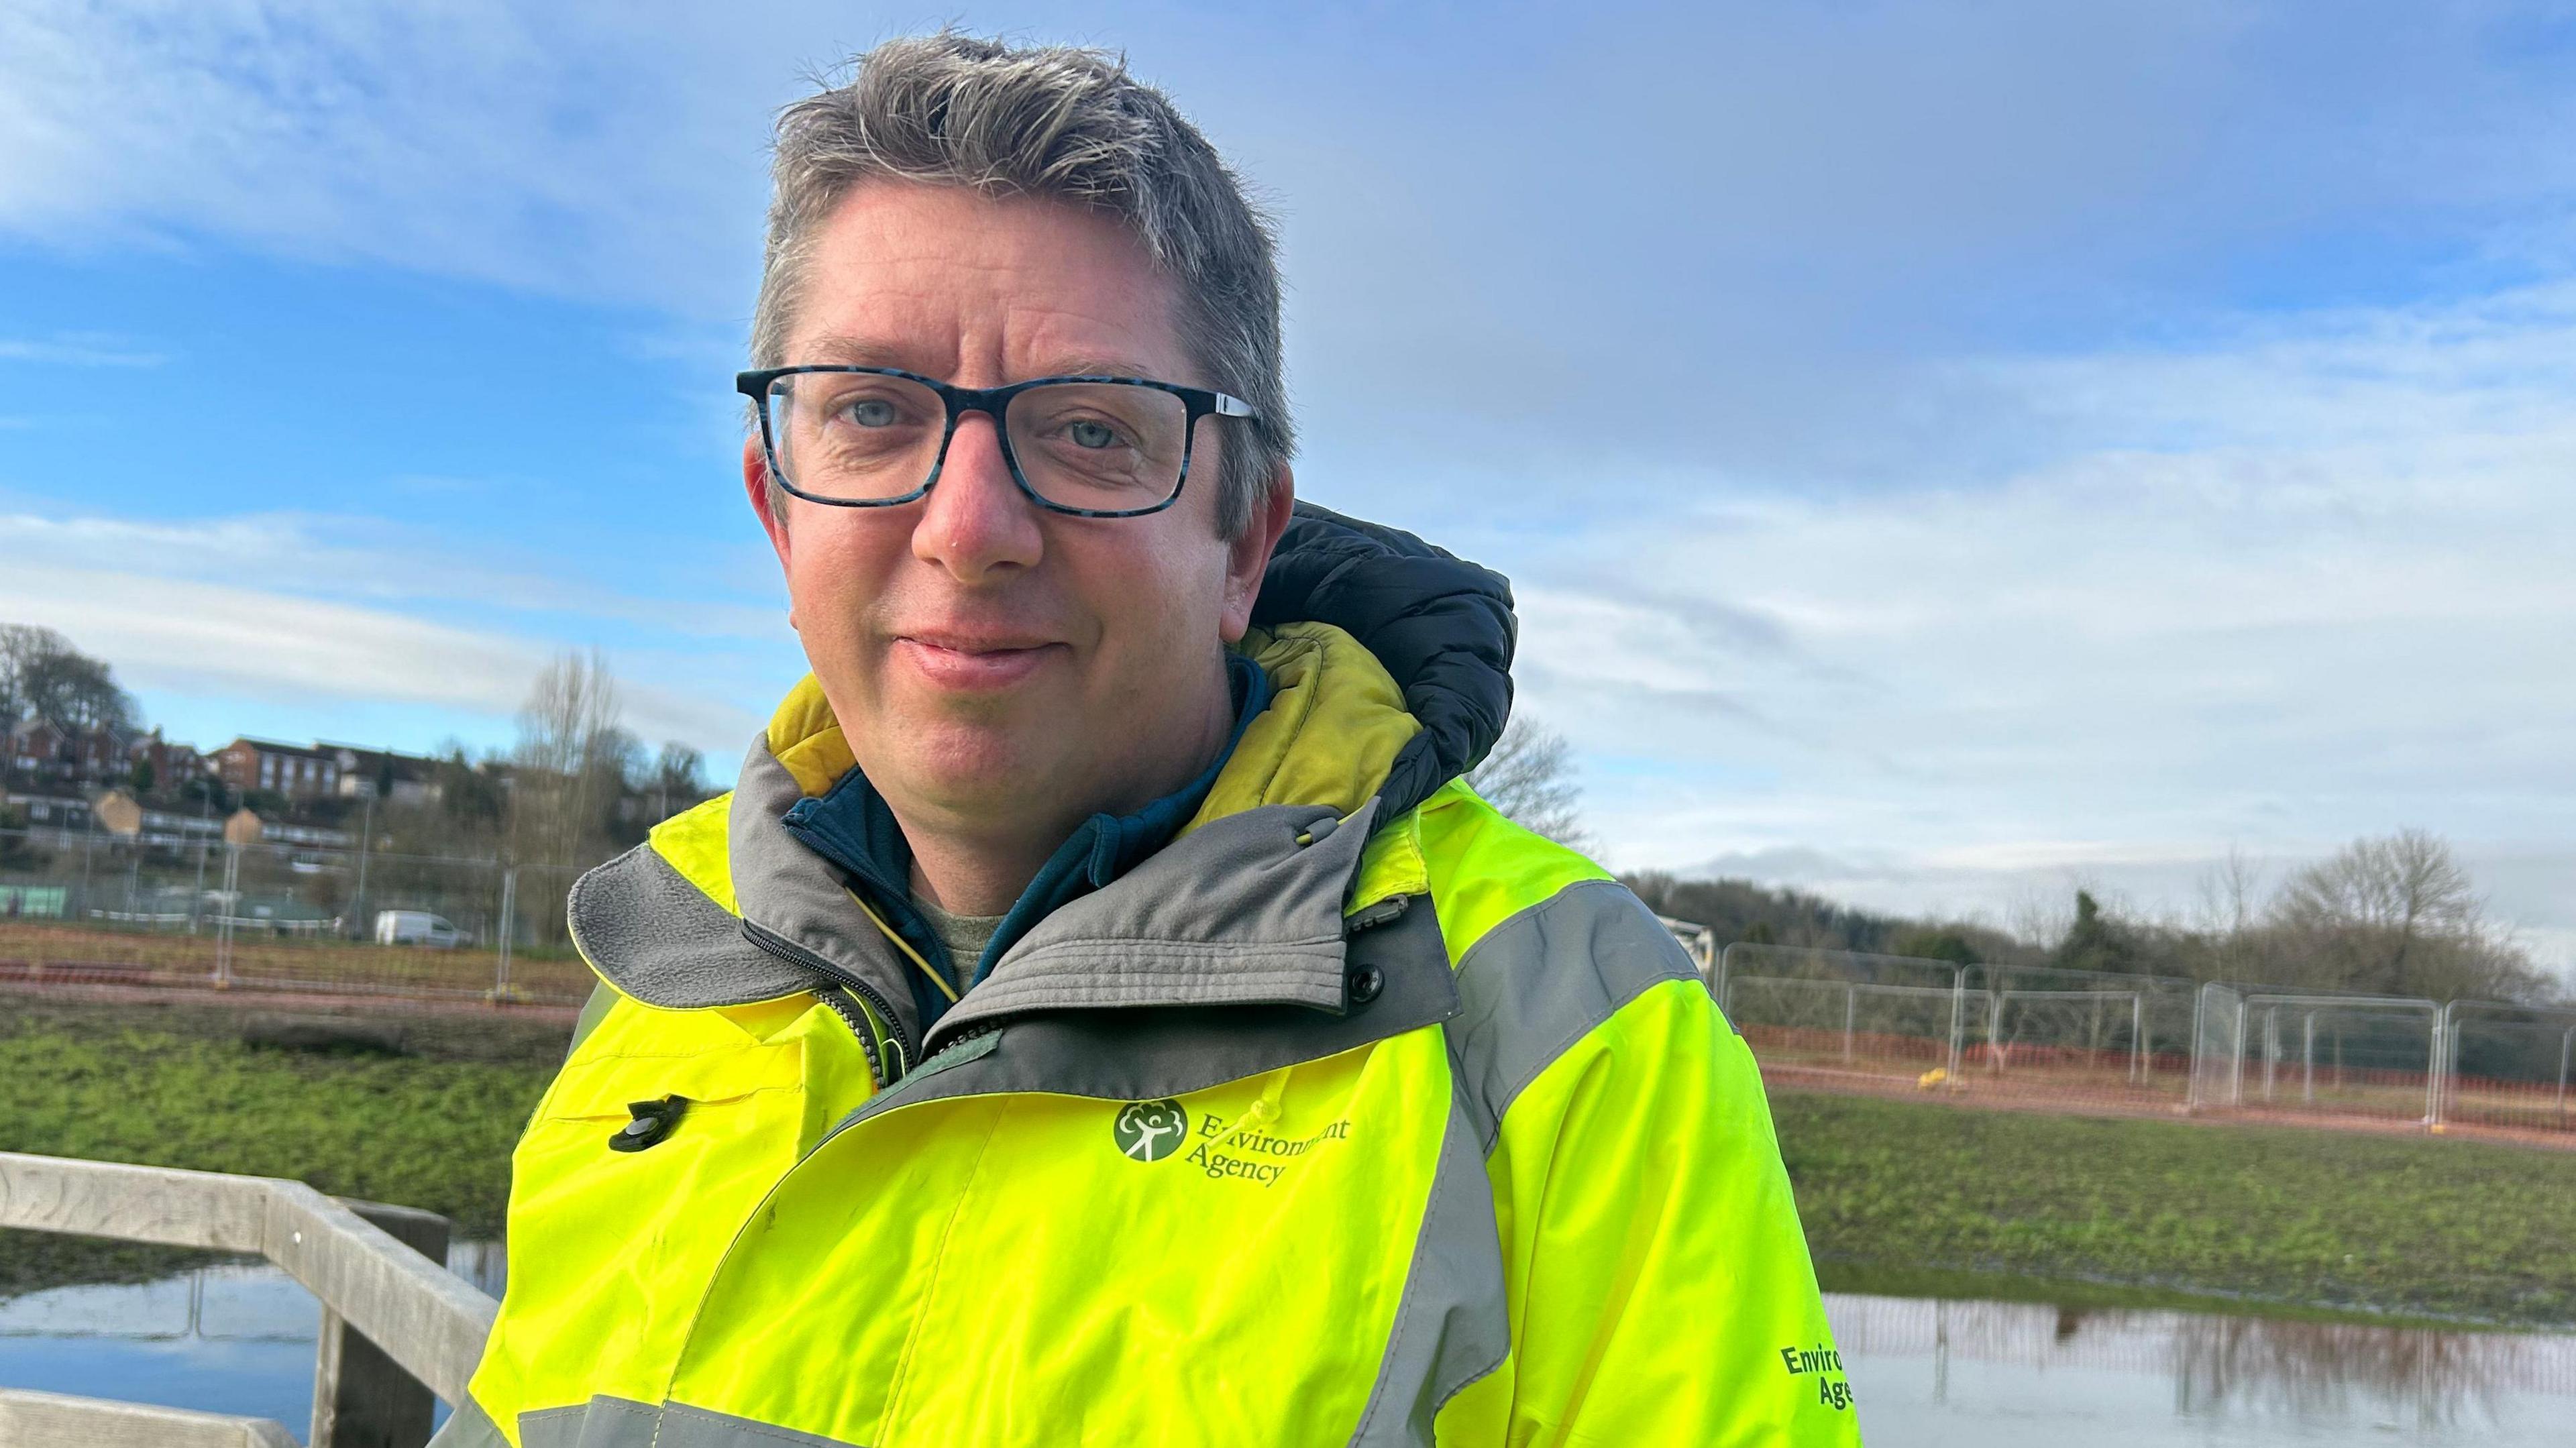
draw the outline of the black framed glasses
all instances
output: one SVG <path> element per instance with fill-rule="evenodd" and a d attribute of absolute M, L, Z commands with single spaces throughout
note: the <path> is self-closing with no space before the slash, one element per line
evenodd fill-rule
<path fill-rule="evenodd" d="M 1009 472 L 1024 495 L 1048 510 L 1082 517 L 1114 518 L 1156 513 L 1176 501 L 1188 474 L 1197 422 L 1206 416 L 1254 418 L 1252 406 L 1226 393 L 1145 379 L 1109 376 L 1045 377 L 989 389 L 963 388 L 896 368 L 814 365 L 742 371 L 735 382 L 758 408 L 765 458 L 772 477 L 800 499 L 836 506 L 891 506 L 919 500 L 937 483 L 953 433 L 965 414 L 978 411 L 993 418 Z"/>

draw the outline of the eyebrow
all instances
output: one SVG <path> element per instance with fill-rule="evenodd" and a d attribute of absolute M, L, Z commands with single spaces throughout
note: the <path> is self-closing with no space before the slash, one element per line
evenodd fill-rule
<path fill-rule="evenodd" d="M 846 334 L 832 334 L 814 340 L 809 347 L 813 365 L 890 367 L 934 377 L 939 373 L 919 364 L 919 352 L 886 340 Z M 1156 378 L 1155 371 L 1136 361 L 1097 354 L 1052 357 L 1044 369 L 1029 376 L 1118 376 L 1170 381 L 1178 379 Z"/>

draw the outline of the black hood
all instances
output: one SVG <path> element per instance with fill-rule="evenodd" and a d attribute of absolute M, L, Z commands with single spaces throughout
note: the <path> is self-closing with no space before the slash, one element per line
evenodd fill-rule
<path fill-rule="evenodd" d="M 1503 730 L 1513 697 L 1510 675 L 1517 629 L 1509 580 L 1397 529 L 1366 523 L 1301 500 L 1269 564 L 1252 620 L 1258 627 L 1293 621 L 1319 621 L 1345 630 L 1373 653 L 1401 689 L 1407 708 L 1425 728 L 1400 751 L 1385 782 L 1380 820 L 1393 818 L 1482 761 Z"/>

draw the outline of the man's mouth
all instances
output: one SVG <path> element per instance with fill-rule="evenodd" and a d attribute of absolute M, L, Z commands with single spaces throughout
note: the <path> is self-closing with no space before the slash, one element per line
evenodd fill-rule
<path fill-rule="evenodd" d="M 928 631 L 897 636 L 894 652 L 935 687 L 963 690 L 1002 689 L 1025 679 L 1066 647 L 1059 642 L 1022 636 L 969 634 L 940 631 Z"/>

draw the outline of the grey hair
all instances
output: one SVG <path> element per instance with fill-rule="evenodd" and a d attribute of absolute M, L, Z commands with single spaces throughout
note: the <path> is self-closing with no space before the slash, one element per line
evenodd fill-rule
<path fill-rule="evenodd" d="M 1130 76 L 1120 56 L 1058 45 L 1021 47 L 945 31 L 888 41 L 852 59 L 849 77 L 785 108 L 777 125 L 765 261 L 750 340 L 754 367 L 783 366 L 816 232 L 855 185 L 878 178 L 964 187 L 986 195 L 1048 198 L 1104 212 L 1127 226 L 1177 287 L 1182 339 L 1206 384 L 1250 402 L 1258 417 L 1227 424 L 1217 510 L 1221 536 L 1240 537 L 1294 450 L 1282 355 L 1279 284 L 1272 227 L 1231 169 L 1163 92 Z"/>

